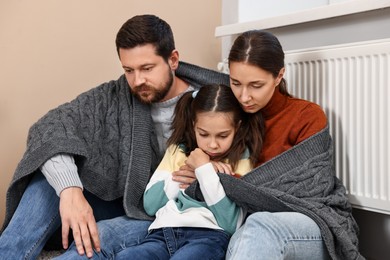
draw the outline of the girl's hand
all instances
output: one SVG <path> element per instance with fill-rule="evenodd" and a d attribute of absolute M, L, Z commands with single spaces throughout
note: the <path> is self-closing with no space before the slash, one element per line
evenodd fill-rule
<path fill-rule="evenodd" d="M 225 163 L 218 161 L 211 161 L 211 162 L 213 165 L 216 172 L 223 173 L 230 175 L 234 175 L 234 173 L 230 164 Z"/>
<path fill-rule="evenodd" d="M 204 152 L 200 148 L 196 148 L 196 149 L 192 151 L 185 162 L 186 164 L 187 165 L 192 168 L 195 169 L 201 166 L 210 162 L 210 157 Z"/>

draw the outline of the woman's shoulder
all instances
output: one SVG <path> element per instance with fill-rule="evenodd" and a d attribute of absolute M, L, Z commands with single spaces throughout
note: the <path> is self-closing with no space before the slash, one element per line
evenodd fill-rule
<path fill-rule="evenodd" d="M 311 101 L 294 97 L 290 97 L 289 99 L 288 97 L 288 105 L 287 107 L 296 111 L 296 113 L 306 116 L 309 116 L 314 117 L 318 119 L 322 119 L 326 121 L 327 117 L 322 107 L 318 104 Z"/>
<path fill-rule="evenodd" d="M 295 114 L 296 116 L 295 121 L 299 126 L 295 126 L 296 134 L 296 141 L 297 143 L 320 131 L 326 127 L 328 123 L 327 117 L 322 107 L 315 103 L 307 100 L 296 98 L 289 98 L 290 107 L 295 110 Z"/>

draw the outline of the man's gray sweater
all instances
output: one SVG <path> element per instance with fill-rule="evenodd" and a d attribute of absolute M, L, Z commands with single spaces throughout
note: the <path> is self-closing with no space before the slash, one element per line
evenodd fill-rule
<path fill-rule="evenodd" d="M 140 219 L 150 219 L 143 209 L 142 196 L 149 178 L 161 159 L 150 113 L 150 106 L 142 103 L 130 93 L 129 86 L 123 74 L 119 79 L 102 84 L 80 95 L 72 101 L 64 104 L 50 111 L 31 127 L 28 134 L 27 147 L 22 159 L 18 165 L 6 195 L 6 215 L 2 230 L 7 226 L 33 173 L 39 170 L 40 166 L 50 158 L 57 154 L 62 153 L 70 154 L 74 156 L 80 177 L 85 189 L 102 199 L 108 201 L 123 197 L 125 213 L 130 217 Z M 214 83 L 229 85 L 228 75 L 196 66 L 188 63 L 180 62 L 176 75 L 197 89 L 206 84 Z"/>

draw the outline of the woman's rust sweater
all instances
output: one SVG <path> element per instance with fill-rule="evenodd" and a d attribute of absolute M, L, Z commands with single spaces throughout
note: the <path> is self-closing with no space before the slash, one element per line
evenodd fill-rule
<path fill-rule="evenodd" d="M 280 93 L 278 88 L 276 88 L 274 94 L 269 102 L 261 111 L 265 119 L 265 137 L 262 151 L 260 155 L 259 165 L 278 155 L 304 140 L 323 129 L 327 124 L 327 118 L 324 112 L 320 106 L 309 101 L 285 96 Z"/>

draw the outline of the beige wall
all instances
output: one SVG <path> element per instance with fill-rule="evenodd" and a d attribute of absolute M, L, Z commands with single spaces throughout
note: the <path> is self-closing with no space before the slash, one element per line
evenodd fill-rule
<path fill-rule="evenodd" d="M 117 31 L 126 20 L 134 15 L 147 13 L 156 14 L 165 20 L 171 25 L 175 35 L 176 46 L 179 51 L 181 59 L 210 68 L 215 68 L 220 56 L 220 41 L 214 37 L 214 28 L 220 25 L 221 1 L 211 1 L 207 0 L 189 1 L 171 0 L 163 1 L 143 0 L 119 0 L 115 1 L 97 0 L 70 0 L 64 1 L 54 0 L 18 1 L 0 1 L 0 172 L 0 223 L 4 220 L 5 200 L 5 192 L 18 162 L 24 152 L 27 133 L 30 126 L 48 110 L 74 98 L 78 94 L 100 83 L 117 78 L 122 72 L 115 50 L 114 40 Z"/>

